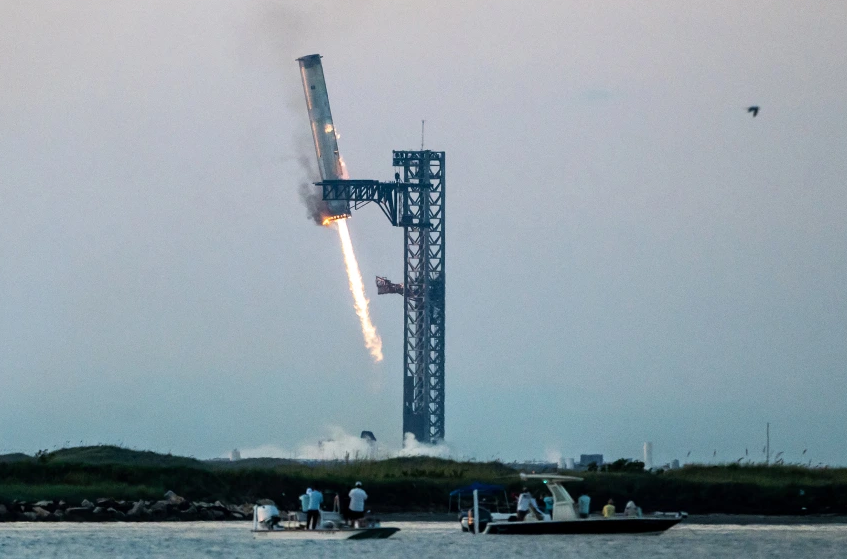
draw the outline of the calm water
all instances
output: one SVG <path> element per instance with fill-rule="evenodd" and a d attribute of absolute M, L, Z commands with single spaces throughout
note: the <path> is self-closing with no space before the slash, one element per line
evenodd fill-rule
<path fill-rule="evenodd" d="M 198 558 L 213 557 L 230 558 L 331 557 L 411 557 L 415 559 L 459 557 L 510 558 L 521 556 L 544 558 L 560 557 L 599 558 L 682 557 L 686 559 L 721 557 L 847 558 L 847 525 L 749 526 L 712 525 L 681 525 L 660 536 L 544 536 L 540 537 L 474 536 L 460 533 L 455 523 L 386 523 L 403 530 L 388 540 L 370 541 L 285 541 L 253 540 L 248 523 L 201 523 L 133 524 L 0 524 L 0 558 L 84 557 L 89 558 Z"/>

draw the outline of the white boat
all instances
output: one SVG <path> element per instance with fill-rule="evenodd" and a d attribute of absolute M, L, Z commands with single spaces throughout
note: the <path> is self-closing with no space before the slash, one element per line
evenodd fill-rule
<path fill-rule="evenodd" d="M 253 519 L 252 532 L 255 538 L 260 539 L 322 540 L 335 539 L 385 539 L 397 532 L 400 528 L 392 527 L 382 527 L 378 520 L 366 518 L 357 521 L 353 527 L 345 525 L 340 515 L 336 512 L 321 511 L 321 516 L 316 529 L 306 530 L 304 514 L 296 512 L 288 513 L 284 521 L 277 507 L 270 505 L 259 505 L 253 507 Z"/>
<path fill-rule="evenodd" d="M 530 475 L 522 474 L 520 478 L 541 480 L 551 493 L 554 501 L 551 515 L 540 515 L 540 519 L 533 514 L 527 515 L 525 521 L 518 521 L 514 518 L 502 520 L 492 518 L 486 521 L 483 517 L 483 510 L 479 511 L 480 531 L 485 534 L 518 535 L 567 534 L 615 534 L 660 533 L 669 529 L 683 520 L 687 515 L 683 513 L 659 513 L 649 516 L 631 516 L 617 515 L 612 518 L 597 517 L 579 518 L 576 513 L 575 502 L 562 484 L 571 481 L 582 481 L 582 478 L 569 476 L 536 474 Z"/>

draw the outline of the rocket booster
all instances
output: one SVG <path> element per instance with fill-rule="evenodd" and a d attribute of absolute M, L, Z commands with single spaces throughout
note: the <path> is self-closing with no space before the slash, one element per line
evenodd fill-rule
<path fill-rule="evenodd" d="M 324 75 L 321 62 L 321 55 L 314 54 L 298 58 L 312 132 L 317 156 L 318 166 L 322 180 L 337 180 L 346 178 L 339 152 L 336 133 L 332 119 Z M 330 215 L 325 217 L 331 220 L 350 217 L 349 203 L 345 201 L 334 200 L 326 202 Z"/>

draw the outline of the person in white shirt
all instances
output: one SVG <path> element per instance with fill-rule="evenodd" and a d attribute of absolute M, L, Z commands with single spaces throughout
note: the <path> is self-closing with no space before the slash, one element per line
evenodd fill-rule
<path fill-rule="evenodd" d="M 638 512 L 638 508 L 634 502 L 635 501 L 630 501 L 626 504 L 624 512 L 624 516 L 631 517 L 637 517 L 639 516 Z"/>
<path fill-rule="evenodd" d="M 308 511 L 310 499 L 310 495 L 313 489 L 307 488 L 305 493 L 299 497 L 302 512 L 305 513 Z"/>
<path fill-rule="evenodd" d="M 533 498 L 529 491 L 528 491 L 527 487 L 523 487 L 522 492 L 518 497 L 517 504 L 517 517 L 518 521 L 523 521 L 529 512 L 531 507 Z"/>
<path fill-rule="evenodd" d="M 348 517 L 352 524 L 355 526 L 360 519 L 364 518 L 365 514 L 365 502 L 368 497 L 367 493 L 362 489 L 362 483 L 357 481 L 354 488 L 348 494 L 350 500 Z"/>
<path fill-rule="evenodd" d="M 320 507 L 323 501 L 323 494 L 317 489 L 313 489 L 309 495 L 310 499 L 307 514 L 307 529 L 312 530 L 317 529 L 321 516 Z"/>

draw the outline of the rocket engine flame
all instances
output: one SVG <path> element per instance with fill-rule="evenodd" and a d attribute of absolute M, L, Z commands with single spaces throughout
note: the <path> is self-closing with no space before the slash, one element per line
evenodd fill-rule
<path fill-rule="evenodd" d="M 363 280 L 354 252 L 346 221 L 343 217 L 334 221 L 340 237 L 350 290 L 353 295 L 355 309 L 360 321 L 365 344 L 375 363 L 383 361 L 382 340 L 371 320 L 368 307 L 369 302 L 365 295 Z"/>

